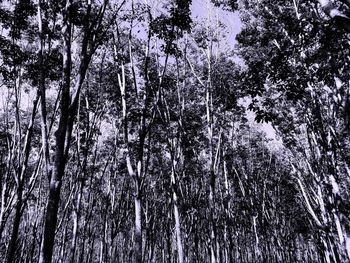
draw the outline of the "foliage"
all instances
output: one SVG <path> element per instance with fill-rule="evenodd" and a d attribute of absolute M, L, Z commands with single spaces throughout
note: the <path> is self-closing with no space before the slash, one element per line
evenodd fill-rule
<path fill-rule="evenodd" d="M 350 240 L 349 203 L 350 122 L 349 117 L 349 42 L 343 25 L 339 25 L 339 18 L 327 17 L 327 12 L 315 1 L 210 1 L 205 2 L 208 13 L 199 18 L 191 13 L 192 1 L 164 1 L 160 3 L 131 1 L 21 1 L 4 1 L 0 8 L 0 59 L 1 87 L 0 114 L 0 253 L 6 262 L 112 262 L 206 262 L 210 260 L 224 262 L 347 262 L 346 240 Z M 220 11 L 240 11 L 242 25 L 235 48 L 224 46 L 225 26 L 217 15 Z M 267 122 L 275 128 L 276 136 L 264 133 L 261 122 Z M 346 13 L 347 7 L 336 3 L 337 10 Z M 249 119 L 254 111 L 255 121 Z"/>

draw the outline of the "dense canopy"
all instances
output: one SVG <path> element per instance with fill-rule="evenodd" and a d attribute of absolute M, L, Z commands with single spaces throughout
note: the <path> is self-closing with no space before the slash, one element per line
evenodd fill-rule
<path fill-rule="evenodd" d="M 160 1 L 122 0 L 2 0 L 0 7 L 0 262 L 18 262 L 175 262 L 320 262 L 331 263 L 350 262 L 350 57 L 350 0 L 308 0 L 164 0 Z M 231 34 L 237 31 L 234 40 Z"/>

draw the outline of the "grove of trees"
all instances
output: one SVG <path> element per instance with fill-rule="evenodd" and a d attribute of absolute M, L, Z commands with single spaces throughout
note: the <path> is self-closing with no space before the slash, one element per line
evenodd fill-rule
<path fill-rule="evenodd" d="M 179 262 L 315 262 L 333 263 L 350 262 L 350 1 L 306 0 L 158 0 L 1 0 L 0 8 L 0 262 L 109 262 Z M 228 40 L 231 29 L 221 16 L 239 17 L 240 31 L 234 44 Z M 262 121 L 275 130 L 266 135 Z"/>

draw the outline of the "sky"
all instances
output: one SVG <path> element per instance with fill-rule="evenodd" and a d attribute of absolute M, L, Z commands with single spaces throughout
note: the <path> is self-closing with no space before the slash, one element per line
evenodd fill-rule
<path fill-rule="evenodd" d="M 209 0 L 193 0 L 191 9 L 194 22 L 195 21 L 207 18 L 209 9 L 214 15 L 218 15 L 219 20 L 226 26 L 227 35 L 225 40 L 230 47 L 233 48 L 236 43 L 236 35 L 240 32 L 241 28 L 241 21 L 238 12 L 234 12 L 225 11 L 220 8 L 216 8 L 211 5 Z M 254 126 L 264 131 L 269 139 L 273 139 L 272 140 L 271 144 L 278 147 L 281 143 L 280 139 L 277 138 L 276 133 L 274 129 L 271 124 L 267 123 L 259 123 L 255 122 L 255 113 L 247 109 L 246 112 L 246 116 L 249 122 Z M 246 99 L 242 104 L 247 108 L 249 104 L 249 99 Z M 210 8 L 207 6 L 210 5 Z"/>
<path fill-rule="evenodd" d="M 224 23 L 227 28 L 228 33 L 226 37 L 227 37 L 228 42 L 233 46 L 235 43 L 235 39 L 236 35 L 240 32 L 241 26 L 241 22 L 239 16 L 237 12 L 233 13 L 234 12 L 225 11 L 220 8 L 215 8 L 211 3 L 207 3 L 211 1 L 209 0 L 193 0 L 191 8 L 192 13 L 194 20 L 206 18 L 208 13 L 208 5 L 211 5 L 210 6 L 209 10 L 213 12 L 215 16 L 217 12 L 217 14 L 221 22 Z"/>

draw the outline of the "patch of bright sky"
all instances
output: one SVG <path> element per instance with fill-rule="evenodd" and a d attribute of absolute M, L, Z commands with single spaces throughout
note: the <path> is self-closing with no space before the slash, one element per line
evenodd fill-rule
<path fill-rule="evenodd" d="M 208 19 L 208 14 L 219 19 L 221 23 L 225 24 L 225 31 L 226 33 L 223 40 L 224 44 L 228 45 L 233 50 L 236 43 L 236 35 L 240 32 L 241 28 L 241 21 L 238 12 L 234 12 L 226 11 L 220 8 L 215 7 L 212 5 L 210 0 L 193 0 L 191 8 L 192 16 L 194 22 L 202 20 Z M 254 126 L 260 130 L 265 131 L 267 138 L 271 139 L 271 146 L 274 148 L 279 148 L 282 144 L 281 140 L 277 138 L 276 133 L 274 129 L 270 123 L 257 123 L 255 120 L 255 112 L 248 110 L 248 106 L 251 100 L 249 98 L 245 98 L 240 102 L 246 109 L 246 116 L 250 125 Z M 241 59 L 236 61 L 239 63 L 242 63 Z"/>
<path fill-rule="evenodd" d="M 191 8 L 192 16 L 194 22 L 198 21 L 202 19 L 207 19 L 209 13 L 211 13 L 211 16 L 215 18 L 216 16 L 220 21 L 220 22 L 224 24 L 226 28 L 225 29 L 226 32 L 224 41 L 233 47 L 236 41 L 235 39 L 237 34 L 241 31 L 241 21 L 237 12 L 232 12 L 223 10 L 222 8 L 214 7 L 210 0 L 193 0 Z"/>

